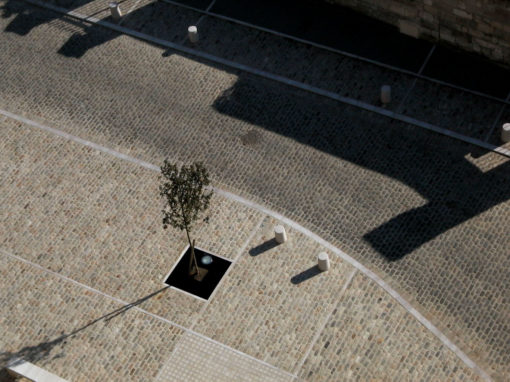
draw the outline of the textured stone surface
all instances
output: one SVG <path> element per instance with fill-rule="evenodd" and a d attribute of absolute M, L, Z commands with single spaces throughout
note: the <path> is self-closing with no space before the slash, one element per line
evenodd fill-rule
<path fill-rule="evenodd" d="M 505 123 L 510 123 L 510 105 L 508 105 L 504 107 L 504 108 L 500 118 L 495 125 L 491 135 L 488 137 L 488 141 L 493 144 L 498 146 L 502 146 L 507 148 L 510 147 L 509 143 L 503 143 L 501 139 L 501 135 L 502 125 Z"/>
<path fill-rule="evenodd" d="M 144 234 L 143 227 L 159 221 L 157 214 L 148 208 L 149 194 L 155 195 L 155 173 L 25 125 L 1 118 L 1 145 L 2 205 L 10 206 L 1 213 L 2 233 L 0 302 L 6 309 L 1 318 L 2 364 L 16 355 L 32 361 L 48 370 L 71 380 L 103 380 L 107 378 L 146 381 L 157 375 L 158 381 L 187 380 L 191 368 L 185 364 L 199 358 L 204 366 L 189 378 L 206 381 L 213 374 L 217 380 L 290 380 L 290 373 L 298 373 L 312 346 L 323 330 L 339 301 L 342 287 L 354 269 L 332 255 L 332 269 L 320 274 L 315 267 L 317 254 L 325 248 L 287 226 L 289 241 L 277 246 L 272 239 L 275 220 L 261 215 L 231 201 L 214 198 L 211 213 L 215 224 L 201 225 L 197 231 L 200 241 L 222 253 L 242 255 L 232 266 L 210 301 L 206 303 L 171 289 L 158 290 L 159 281 L 149 277 L 149 272 L 165 271 L 162 266 L 168 259 L 167 251 L 159 255 L 150 249 L 179 247 L 183 242 L 182 236 L 159 233 Z M 433 365 L 457 361 L 457 368 L 413 370 L 418 376 L 455 378 L 464 367 L 462 362 L 447 351 L 408 314 L 384 293 L 365 280 L 352 286 L 349 293 L 370 296 L 380 295 L 388 301 L 386 313 L 401 316 L 400 323 L 410 329 L 403 338 L 384 325 L 368 325 L 371 311 L 361 310 L 357 317 L 368 326 L 360 325 L 359 330 L 376 331 L 398 349 L 409 342 L 409 332 L 415 330 L 425 338 L 405 346 L 411 352 L 432 341 L 437 352 L 423 355 Z M 87 233 L 94 235 L 94 229 L 125 234 L 120 241 L 107 236 L 100 240 L 90 239 Z M 216 339 L 217 343 L 191 332 L 181 341 L 182 332 L 169 319 Z M 321 358 L 329 365 L 350 362 L 336 353 Z M 136 256 L 116 256 L 141 240 Z M 369 361 L 381 364 L 387 362 L 387 353 L 379 353 Z M 247 232 L 232 240 L 232 224 Z M 37 267 L 12 258 L 12 252 L 36 263 Z M 96 207 L 109 211 L 111 218 L 95 220 L 101 213 Z M 99 294 L 85 287 L 89 285 L 114 296 Z M 60 276 L 42 271 L 39 265 L 57 272 Z M 266 364 L 234 350 L 240 350 L 270 364 Z M 120 297 L 130 304 L 120 304 L 113 297 Z M 148 221 L 140 226 L 139 217 L 147 216 Z M 338 368 L 331 366 L 327 373 L 336 373 Z M 83 284 L 62 279 L 69 276 Z M 150 253 L 150 265 L 142 263 Z M 86 257 L 79 256 L 89 249 Z"/>
<path fill-rule="evenodd" d="M 45 11 L 36 12 L 43 22 L 23 33 L 33 20 L 25 17 L 15 30 L 8 30 L 22 3 L 17 10 L 1 19 L 2 38 L 0 108 L 18 113 L 156 164 L 166 157 L 181 161 L 205 160 L 218 184 L 274 208 L 322 235 L 384 277 L 391 285 L 412 298 L 411 302 L 495 376 L 505 381 L 510 373 L 509 345 L 508 255 L 509 239 L 508 162 L 495 154 L 482 152 L 468 145 L 257 78 L 174 54 L 162 58 L 162 49 L 97 28 L 86 29 L 86 44 L 67 44 L 79 24 L 44 17 Z M 155 183 L 138 181 L 145 178 L 135 166 L 117 170 L 112 160 L 102 159 L 93 173 L 69 146 L 47 135 L 38 135 L 30 128 L 9 125 L 2 126 L 2 183 L 1 202 L 10 208 L 1 210 L 3 246 L 64 274 L 85 276 L 115 295 L 134 301 L 161 288 L 159 275 L 165 274 L 186 243 L 182 235 L 169 247 L 169 233 L 159 229 L 159 208 L 138 196 L 155 189 Z M 197 317 L 202 302 L 170 290 L 160 293 L 167 302 L 150 309 L 184 324 Z M 145 276 L 157 271 L 150 284 L 135 283 L 131 294 L 123 282 L 115 281 L 115 271 L 123 258 L 140 267 Z M 105 219 L 114 218 L 117 207 L 114 190 L 127 202 L 114 222 L 121 229 L 133 227 L 134 241 L 125 241 L 129 233 L 119 232 L 118 240 Z M 115 260 L 96 274 L 88 268 L 87 257 L 96 268 L 106 253 Z M 111 177 L 105 185 L 103 173 L 122 177 L 133 187 L 121 186 Z M 52 165 L 61 162 L 81 169 L 72 175 Z M 253 144 L 243 144 L 242 138 L 250 131 L 258 137 Z M 86 252 L 98 239 L 106 244 L 94 251 Z M 165 252 L 158 264 L 152 263 L 155 251 Z M 218 241 L 218 255 L 230 246 Z M 69 253 L 87 255 L 67 262 Z M 93 200 L 84 200 L 81 190 L 93 194 Z M 103 221 L 87 220 L 89 215 L 103 217 Z M 161 300 L 151 299 L 144 304 L 154 304 Z M 260 220 L 253 215 L 253 225 Z"/>
<path fill-rule="evenodd" d="M 380 105 L 380 88 L 383 84 L 392 86 L 393 102 L 389 105 L 390 109 L 396 108 L 412 82 L 412 77 L 404 74 L 353 59 L 273 35 L 211 17 L 207 17 L 202 20 L 199 28 L 203 31 L 200 42 L 196 48 L 211 54 L 310 85 L 371 104 Z"/>
<path fill-rule="evenodd" d="M 252 240 L 246 252 L 233 266 L 222 286 L 196 323 L 195 330 L 212 338 L 286 370 L 292 373 L 306 351 L 309 343 L 334 306 L 338 294 L 353 268 L 337 259 L 332 259 L 332 270 L 321 273 L 316 267 L 316 255 L 324 250 L 310 239 L 286 226 L 289 238 L 284 244 L 277 245 L 274 239 L 273 228 L 277 221 L 267 218 L 259 231 Z"/>
<path fill-rule="evenodd" d="M 300 374 L 304 380 L 317 381 L 338 381 L 338 377 L 342 375 L 342 380 L 360 380 L 364 381 L 375 380 L 394 381 L 409 380 L 432 381 L 477 381 L 481 380 L 472 370 L 464 366 L 459 366 L 457 359 L 444 345 L 416 320 L 408 320 L 408 313 L 372 281 L 358 273 L 342 297 L 304 364 Z"/>
<path fill-rule="evenodd" d="M 11 358 L 22 358 L 69 381 L 85 380 L 90 381 L 118 380 L 131 381 L 152 380 L 173 349 L 175 343 L 182 334 L 181 330 L 133 309 L 126 309 L 121 304 L 21 262 L 0 254 L 0 261 L 0 302 L 2 306 L 0 346 L 0 367 L 4 367 Z"/>
<path fill-rule="evenodd" d="M 234 381 L 251 382 L 259 381 L 291 382 L 294 378 L 286 373 L 257 361 L 232 350 L 228 349 L 194 334 L 186 333 L 178 343 L 175 350 L 159 372 L 155 382 L 166 382 L 183 380 L 191 382 L 205 382 L 209 381 L 226 382 Z"/>

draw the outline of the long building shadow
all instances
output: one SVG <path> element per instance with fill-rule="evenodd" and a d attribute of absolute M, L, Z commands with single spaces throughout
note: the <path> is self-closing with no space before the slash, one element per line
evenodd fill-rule
<path fill-rule="evenodd" d="M 105 43 L 119 36 L 119 34 L 112 31 L 105 31 L 89 26 L 85 26 L 82 31 L 83 32 L 73 34 L 58 51 L 58 53 L 71 58 L 81 58 L 87 51 Z M 111 17 L 107 17 L 104 21 L 112 22 Z"/>
<path fill-rule="evenodd" d="M 446 231 L 476 216 L 510 198 L 510 161 L 484 173 L 464 157 L 469 154 L 476 155 L 467 144 L 464 152 L 440 152 L 436 159 L 432 154 L 425 157 L 419 151 L 430 150 L 431 146 L 411 136 L 413 127 L 405 127 L 380 116 L 382 126 L 363 125 L 363 118 L 353 118 L 353 123 L 339 123 L 334 118 L 341 117 L 342 112 L 333 110 L 333 105 L 315 103 L 311 106 L 308 99 L 274 87 L 260 86 L 252 79 L 246 79 L 241 75 L 236 84 L 215 101 L 214 106 L 220 112 L 251 123 L 361 166 L 406 183 L 429 201 L 424 205 L 400 214 L 363 236 L 379 253 L 389 260 L 397 260 Z M 293 113 L 291 120 L 296 124 L 289 124 L 289 110 Z M 417 133 L 417 137 L 427 137 Z"/>
<path fill-rule="evenodd" d="M 509 199 L 508 184 L 509 163 L 484 173 L 464 158 L 471 150 L 467 145 L 464 153 L 441 153 L 441 159 L 429 157 L 417 161 L 418 150 L 427 150 L 418 139 L 411 138 L 412 131 L 403 132 L 402 127 L 380 116 L 381 126 L 375 127 L 357 115 L 351 119 L 357 123 L 338 123 L 346 109 L 334 102 L 322 102 L 315 97 L 304 97 L 285 88 L 265 85 L 251 76 L 233 71 L 238 77 L 236 84 L 221 95 L 213 105 L 219 112 L 256 125 L 351 162 L 403 182 L 418 192 L 429 202 L 425 205 L 402 213 L 369 232 L 364 233 L 363 237 L 372 247 L 389 260 L 397 260 L 446 231 Z M 89 50 L 113 39 L 120 34 L 91 25 L 83 27 L 83 33 L 74 33 L 57 52 L 67 57 L 80 58 Z M 19 12 L 7 28 L 23 35 L 36 25 L 58 17 L 55 13 L 42 10 L 36 12 L 29 8 L 24 12 L 16 1 L 11 1 L 4 7 L 4 17 L 9 16 L 5 12 Z M 128 23 L 136 24 L 147 18 L 147 14 L 154 11 L 142 7 L 129 14 Z M 73 7 L 86 2 L 86 0 L 72 0 Z M 443 158 L 449 158 L 451 165 L 445 166 Z M 211 66 L 218 66 L 207 62 Z"/>
<path fill-rule="evenodd" d="M 9 0 L 2 8 L 2 17 L 7 18 L 16 15 L 3 31 L 6 32 L 15 33 L 21 36 L 26 36 L 35 28 L 41 25 L 65 18 L 66 22 L 74 24 L 82 30 L 78 33 L 73 33 L 66 43 L 57 52 L 68 57 L 79 58 L 83 56 L 88 50 L 103 44 L 119 36 L 119 34 L 112 31 L 96 29 L 90 25 L 77 20 L 67 18 L 57 13 L 42 8 L 38 8 L 31 6 L 24 7 L 22 2 L 14 0 Z M 90 2 L 92 0 L 61 0 L 54 4 L 71 11 L 78 8 Z M 114 23 L 110 15 L 102 20 Z M 122 4 L 122 1 L 117 2 Z"/>
<path fill-rule="evenodd" d="M 500 275 L 493 279 L 485 277 L 497 270 L 501 254 L 492 249 L 486 255 L 480 251 L 465 259 L 461 273 L 447 272 L 434 264 L 441 264 L 449 249 L 403 258 L 407 254 L 450 229 L 470 220 L 510 198 L 510 166 L 508 162 L 484 172 L 466 158 L 475 155 L 474 147 L 386 118 L 198 59 L 187 55 L 187 58 L 235 75 L 238 81 L 211 104 L 215 110 L 238 121 L 224 118 L 225 124 L 213 121 L 209 124 L 201 121 L 187 132 L 210 137 L 211 145 L 222 147 L 226 140 L 236 146 L 236 135 L 248 125 L 263 137 L 253 150 L 257 155 L 251 156 L 247 148 L 246 162 L 256 167 L 263 154 L 269 158 L 277 152 L 275 159 L 292 168 L 292 158 L 277 144 L 267 141 L 263 129 L 291 139 L 350 163 L 335 162 L 335 171 L 344 171 L 349 163 L 376 172 L 368 175 L 358 168 L 348 173 L 352 180 L 327 172 L 317 160 L 321 155 L 311 157 L 312 165 L 299 163 L 305 174 L 293 173 L 293 177 L 307 176 L 307 184 L 316 181 L 328 189 L 318 194 L 326 200 L 326 206 L 313 204 L 313 190 L 306 187 L 307 199 L 297 215 L 309 224 L 316 224 L 327 235 L 350 245 L 354 255 L 376 264 L 417 294 L 419 302 L 429 306 L 441 303 L 451 319 L 469 326 L 471 335 L 483 334 L 483 349 L 499 350 L 499 354 L 509 354 L 507 314 L 496 301 L 506 279 Z M 182 150 L 173 142 L 180 137 L 182 126 L 160 130 L 160 121 L 169 115 L 168 110 L 177 115 L 190 115 L 189 103 L 180 102 L 163 80 L 161 86 L 151 79 L 138 89 L 136 96 L 147 98 L 144 111 L 155 116 L 155 123 L 143 124 L 143 134 L 135 118 L 141 112 L 135 107 L 113 104 L 119 111 L 130 112 L 134 122 L 124 119 L 110 119 L 112 113 L 102 105 L 88 101 L 98 107 L 91 112 L 101 124 L 101 129 L 116 140 L 120 137 L 136 138 L 138 144 L 146 144 L 157 152 L 167 154 L 170 147 L 180 159 L 193 160 L 194 154 L 188 152 L 196 146 L 183 139 Z M 221 148 L 227 154 L 224 161 L 216 158 L 215 147 L 211 147 L 212 155 L 204 154 L 202 159 L 209 160 L 219 178 L 235 185 L 242 178 L 243 186 L 259 198 L 274 179 L 242 164 L 230 166 L 225 162 L 237 147 Z M 91 48 L 114 38 L 114 32 L 91 27 L 83 33 L 90 38 L 95 32 L 106 35 L 91 38 L 91 44 L 75 36 L 60 49 L 61 57 L 80 57 Z M 282 197 L 274 194 L 267 198 L 287 213 L 295 211 L 300 192 L 292 183 L 280 189 Z M 413 199 L 408 207 L 379 216 L 386 199 L 406 199 L 415 190 L 425 201 L 422 206 Z M 382 178 L 379 174 L 397 180 L 381 194 L 368 187 Z M 467 283 L 483 287 L 484 294 L 471 294 L 468 289 L 458 296 L 459 288 Z M 351 215 L 356 229 L 341 231 Z M 62 97 L 58 106 L 72 109 L 75 105 Z M 201 111 L 208 119 L 217 117 L 215 112 L 209 113 L 209 105 Z M 20 349 L 20 355 L 36 353 L 42 349 Z M 124 88 L 119 86 L 109 90 L 122 97 Z M 126 81 L 135 82 L 139 79 L 125 71 Z M 195 88 L 178 94 L 192 98 Z M 36 102 L 43 100 L 38 93 L 28 95 Z M 90 94 L 94 96 L 105 89 L 98 86 Z M 342 218 L 336 219 L 334 209 L 341 210 Z M 407 186 L 404 191 L 395 184 L 400 182 Z M 246 146 L 259 139 L 245 139 Z M 349 182 L 349 186 L 343 187 L 339 178 Z M 460 245 L 454 239 L 444 245 Z M 366 210 L 377 217 L 370 221 Z M 265 248 L 260 248 L 251 255 L 258 255 Z M 76 65 L 72 60 L 67 60 L 68 66 Z M 126 93 L 126 101 L 133 99 Z M 275 186 L 282 186 L 276 179 Z M 300 155 L 297 160 L 306 161 Z M 376 250 L 370 251 L 369 244 Z"/>
<path fill-rule="evenodd" d="M 9 0 L 1 7 L 3 19 L 16 15 L 3 31 L 19 34 L 17 35 L 25 36 L 36 27 L 50 22 L 57 19 L 62 18 L 59 14 L 32 7 L 33 6 L 27 6 L 22 2 L 14 0 Z M 71 0 L 73 1 L 62 2 L 66 9 L 72 10 L 80 7 L 90 2 L 92 0 Z"/>

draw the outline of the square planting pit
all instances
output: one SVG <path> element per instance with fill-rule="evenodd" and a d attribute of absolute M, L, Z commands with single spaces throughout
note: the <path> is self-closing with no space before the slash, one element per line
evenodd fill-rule
<path fill-rule="evenodd" d="M 195 247 L 195 253 L 198 266 L 205 275 L 200 282 L 192 275 L 190 276 L 188 272 L 191 255 L 191 251 L 190 246 L 188 246 L 164 282 L 167 285 L 186 292 L 203 299 L 207 300 L 221 280 L 231 264 L 230 260 L 210 253 L 202 249 Z"/>

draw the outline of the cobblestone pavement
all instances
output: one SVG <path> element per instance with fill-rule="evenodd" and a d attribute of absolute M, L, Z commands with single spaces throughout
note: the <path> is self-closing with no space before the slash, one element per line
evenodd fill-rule
<path fill-rule="evenodd" d="M 282 371 L 262 364 L 218 345 L 194 335 L 186 333 L 179 342 L 176 348 L 159 373 L 154 382 L 185 381 L 193 382 L 210 381 L 240 381 L 245 382 L 260 381 L 289 382 L 293 380 L 293 376 Z"/>
<path fill-rule="evenodd" d="M 153 163 L 160 163 L 165 156 L 184 161 L 199 159 L 206 161 L 218 184 L 275 209 L 315 231 L 381 275 L 497 379 L 506 380 L 510 374 L 510 331 L 507 324 L 510 311 L 508 264 L 509 232 L 509 160 L 422 130 L 241 73 L 231 71 L 170 52 L 164 55 L 161 49 L 111 32 L 70 21 L 41 10 L 19 16 L 20 3 L 11 1 L 0 22 L 2 44 L 1 107 Z M 45 173 L 45 162 L 37 161 L 30 169 L 41 173 L 40 186 L 65 192 L 63 200 L 76 192 L 81 176 L 84 181 L 101 175 L 81 173 L 59 185 Z M 181 294 L 153 309 L 163 315 L 174 302 L 178 307 L 174 320 L 185 325 L 199 316 L 200 306 Z M 57 271 L 70 272 L 73 266 L 57 258 L 42 255 L 38 262 Z M 99 204 L 117 186 L 91 183 L 89 192 L 96 193 Z M 130 176 L 134 191 L 148 192 L 134 167 Z M 81 227 L 104 239 L 101 225 L 81 220 Z M 4 242 L 10 248 L 32 248 L 38 252 L 39 240 L 24 245 L 22 241 Z M 62 241 L 81 249 L 79 234 L 70 232 Z M 112 293 L 121 283 L 107 282 L 98 277 L 96 281 Z M 445 125 L 456 125 L 458 115 L 443 113 Z M 66 213 L 76 217 L 90 206 L 80 204 Z M 26 220 L 9 220 L 12 236 Z M 157 290 L 156 283 L 136 294 L 134 300 Z M 64 210 L 53 204 L 47 213 L 65 216 Z M 13 216 L 19 216 L 25 204 L 8 209 Z M 49 237 L 60 238 L 58 228 L 47 227 Z M 147 274 L 163 267 L 152 267 L 149 260 L 143 266 Z M 45 235 L 35 226 L 32 230 L 42 244 Z M 27 199 L 38 206 L 44 192 Z M 114 169 L 105 163 L 100 174 L 108 174 Z M 25 227 L 16 236 L 19 240 L 31 230 Z M 100 208 L 105 219 L 108 211 L 106 202 Z M 472 107 L 486 111 L 485 104 L 475 103 Z M 122 227 L 128 227 L 139 218 L 131 218 Z M 178 248 L 167 256 L 177 256 Z M 28 146 L 33 130 L 25 141 Z M 156 304 L 154 298 L 144 304 Z"/>
<path fill-rule="evenodd" d="M 390 85 L 392 89 L 392 101 L 387 109 L 403 111 L 407 115 L 483 141 L 489 131 L 503 103 L 424 80 L 416 80 L 413 76 L 365 62 L 234 23 L 203 15 L 198 12 L 160 1 L 145 0 L 135 3 L 121 3 L 122 10 L 132 10 L 121 23 L 125 27 L 165 40 L 176 43 L 229 60 L 326 90 L 380 107 L 379 93 L 382 85 Z M 104 7 L 104 2 L 98 0 L 82 5 L 83 0 L 52 0 L 52 4 L 89 16 L 112 22 L 107 13 L 97 13 L 97 8 Z M 199 23 L 200 39 L 199 44 L 191 44 L 187 39 L 187 27 Z M 88 38 L 81 36 L 70 39 L 68 46 L 74 42 L 71 53 Z M 498 139 L 494 144 L 499 145 Z M 510 92 L 510 87 L 505 91 Z"/>
<path fill-rule="evenodd" d="M 10 358 L 19 357 L 32 362 L 69 381 L 141 380 L 150 380 L 156 375 L 164 360 L 171 352 L 177 340 L 182 334 L 182 330 L 169 325 L 164 325 L 158 320 L 132 309 L 124 311 L 121 315 L 115 316 L 116 312 L 122 305 L 19 261 L 9 258 L 2 254 L 0 258 L 2 280 L 1 297 L 2 308 L 1 327 L 2 335 L 0 341 L 2 352 L 0 356 L 3 367 Z"/>
<path fill-rule="evenodd" d="M 399 381 L 405 380 L 414 381 L 418 380 L 443 381 L 454 379 L 476 381 L 480 378 L 470 370 L 458 367 L 458 363 L 451 353 L 429 341 L 429 334 L 425 328 L 417 326 L 415 322 L 406 319 L 407 313 L 372 281 L 368 281 L 364 275 L 356 274 L 352 284 L 346 291 L 311 351 L 300 373 L 301 377 L 306 380 L 329 381 L 338 381 L 337 375 L 342 375 L 362 381 L 377 380 L 390 375 L 392 380 Z M 412 344 L 417 343 L 422 345 L 417 347 Z"/>
<path fill-rule="evenodd" d="M 410 375 L 425 379 L 476 380 L 477 376 L 459 358 L 384 291 L 366 277 L 356 276 L 352 266 L 333 256 L 331 271 L 320 273 L 315 266 L 316 255 L 325 249 L 312 239 L 287 226 L 288 242 L 278 246 L 271 238 L 276 220 L 231 200 L 216 195 L 212 202 L 209 224 L 202 223 L 197 227 L 196 236 L 201 246 L 234 259 L 233 265 L 209 301 L 198 300 L 176 290 L 162 287 L 162 274 L 178 260 L 178 248 L 185 246 L 180 233 L 162 230 L 157 201 L 157 173 L 2 117 L 0 122 L 1 206 L 8 206 L 0 215 L 2 230 L 0 237 L 0 302 L 2 306 L 0 346 L 0 367 L 13 357 L 21 357 L 71 381 L 100 381 L 105 380 L 154 381 L 290 381 L 295 380 L 303 365 L 302 377 L 308 381 L 322 380 L 321 373 L 355 379 L 373 373 L 374 365 L 399 365 L 398 370 L 384 369 L 380 371 L 384 380 Z M 324 339 L 345 346 L 346 352 L 316 356 L 324 347 Z M 369 355 L 364 348 L 372 346 L 372 335 L 383 350 Z M 348 323 L 356 319 L 356 330 L 346 326 L 336 327 L 335 322 Z M 362 332 L 359 337 L 345 338 L 344 330 Z M 377 325 L 378 317 L 387 317 L 383 325 Z M 379 303 L 370 311 L 370 303 L 377 298 Z M 398 361 L 407 353 L 408 361 Z"/>
<path fill-rule="evenodd" d="M 331 272 L 321 274 L 316 267 L 316 256 L 324 249 L 306 237 L 288 228 L 290 240 L 284 245 L 275 245 L 273 228 L 278 222 L 272 219 L 266 219 L 262 224 L 260 232 L 250 241 L 248 255 L 241 257 L 236 264 L 238 271 L 227 280 L 197 321 L 194 329 L 201 333 L 265 361 L 269 361 L 288 371 L 293 372 L 317 330 L 334 307 L 338 295 L 353 269 L 339 261 L 333 261 Z M 238 301 L 233 301 L 232 293 L 242 296 Z"/>

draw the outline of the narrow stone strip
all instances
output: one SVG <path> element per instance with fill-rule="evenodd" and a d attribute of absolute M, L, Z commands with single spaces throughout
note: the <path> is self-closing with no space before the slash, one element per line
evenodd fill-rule
<path fill-rule="evenodd" d="M 408 98 L 415 86 L 418 80 L 417 76 L 412 82 L 412 83 L 396 110 L 394 110 L 398 113 L 401 113 L 403 107 L 407 101 Z M 424 61 L 418 73 L 420 75 L 421 75 L 432 55 L 436 48 L 436 45 L 434 44 Z"/>
<path fill-rule="evenodd" d="M 487 143 L 426 122 L 421 121 L 377 106 L 372 105 L 325 90 L 277 75 L 228 60 L 206 53 L 145 34 L 124 27 L 91 17 L 87 17 L 76 12 L 71 11 L 35 0 L 23 0 L 28 3 L 76 18 L 80 20 L 99 25 L 133 37 L 204 59 L 213 62 L 260 77 L 271 80 L 324 97 L 377 114 L 429 130 L 464 142 L 469 143 L 494 152 L 510 157 L 510 150 Z"/>
<path fill-rule="evenodd" d="M 359 269 L 355 268 L 348 277 L 341 290 L 338 296 L 338 300 L 326 317 L 324 321 L 318 329 L 315 334 L 308 348 L 300 362 L 297 365 L 293 373 L 297 376 L 303 365 L 321 334 L 329 321 L 333 313 L 337 308 L 340 302 L 343 295 L 351 283 L 354 277 L 358 270 Z"/>
<path fill-rule="evenodd" d="M 304 227 L 279 213 L 271 210 L 261 205 L 229 192 L 213 187 L 214 191 L 225 198 L 236 201 L 272 217 L 288 225 L 311 238 L 321 245 L 327 248 L 336 255 L 356 268 L 368 277 L 374 281 L 388 293 L 412 315 L 438 338 L 465 363 L 468 367 L 472 368 L 483 378 L 487 381 L 491 381 L 489 375 L 484 371 L 450 340 L 435 326 L 413 307 L 397 292 L 379 276 L 356 260 L 345 253 L 335 246 Z M 148 169 L 159 172 L 159 167 L 149 163 L 105 147 L 80 138 L 53 128 L 48 127 L 14 114 L 6 112 L 0 109 L 0 113 L 6 116 L 25 123 L 29 125 L 95 149 L 131 163 L 137 164 Z"/>
<path fill-rule="evenodd" d="M 204 14 L 205 16 L 208 12 L 209 14 L 210 9 L 212 9 L 212 8 L 216 2 L 216 0 L 212 0 L 211 2 L 205 11 Z"/>
<path fill-rule="evenodd" d="M 66 276 L 43 267 L 38 264 L 16 255 L 12 254 L 1 248 L 0 249 L 0 253 L 6 256 L 19 261 L 71 283 L 89 291 L 107 298 L 123 305 L 137 311 L 147 315 L 155 319 L 166 323 L 182 330 L 187 333 L 194 335 L 231 351 L 239 355 L 250 359 L 292 377 L 296 376 L 295 375 L 268 363 L 226 345 L 174 322 L 161 316 L 154 314 L 137 306 L 132 306 L 132 304 L 91 287 Z"/>
<path fill-rule="evenodd" d="M 421 69 L 418 73 L 374 60 L 351 53 L 342 50 L 290 35 L 267 28 L 246 22 L 207 10 L 203 10 L 192 6 L 176 2 L 172 0 L 159 0 L 162 2 L 186 9 L 192 10 L 199 13 L 219 19 L 264 32 L 280 37 L 314 47 L 354 59 L 381 67 L 397 72 L 408 75 L 454 89 L 462 91 L 503 103 L 510 104 L 510 100 L 504 100 L 498 97 L 493 96 L 443 81 L 430 77 L 421 74 Z"/>

